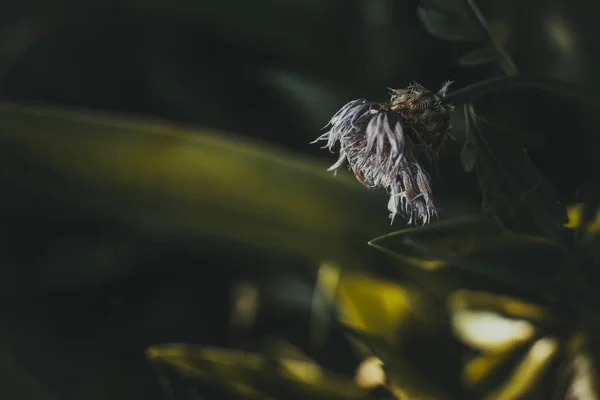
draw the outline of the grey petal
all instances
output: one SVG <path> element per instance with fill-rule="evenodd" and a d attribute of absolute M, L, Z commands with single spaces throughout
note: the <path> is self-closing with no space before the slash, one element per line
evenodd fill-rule
<path fill-rule="evenodd" d="M 429 205 L 431 202 L 431 191 L 429 181 L 423 170 L 419 168 L 416 175 L 416 184 L 419 189 L 420 193 L 423 197 L 426 205 Z"/>
<path fill-rule="evenodd" d="M 341 167 L 344 163 L 346 159 L 346 155 L 345 152 L 341 151 L 340 152 L 340 156 L 336 162 L 336 163 L 327 169 L 327 171 L 333 171 Z"/>
<path fill-rule="evenodd" d="M 373 117 L 369 122 L 368 126 L 367 124 L 366 133 L 365 131 L 367 141 L 365 149 L 365 156 L 367 156 L 371 151 L 375 141 L 377 134 L 377 129 L 376 129 L 378 117 Z"/>
<path fill-rule="evenodd" d="M 439 90 L 436 94 L 440 97 L 444 97 L 447 93 L 450 86 L 453 82 L 454 81 L 446 81 Z"/>
<path fill-rule="evenodd" d="M 377 140 L 376 159 L 376 163 L 379 165 L 382 161 L 384 150 L 385 141 L 384 126 L 384 122 L 385 114 L 381 113 L 377 118 Z"/>
<path fill-rule="evenodd" d="M 406 150 L 406 138 L 404 134 L 404 129 L 402 124 L 399 120 L 395 125 L 394 129 L 394 133 L 397 138 L 397 141 L 400 155 L 399 160 L 401 160 L 404 158 L 404 154 Z M 399 161 L 397 161 L 398 165 Z"/>
<path fill-rule="evenodd" d="M 383 114 L 384 116 L 384 129 L 391 147 L 391 154 L 392 158 L 395 158 L 398 154 L 398 144 L 397 139 L 394 135 L 394 132 L 391 127 L 389 123 L 389 119 L 387 115 L 388 114 Z"/>

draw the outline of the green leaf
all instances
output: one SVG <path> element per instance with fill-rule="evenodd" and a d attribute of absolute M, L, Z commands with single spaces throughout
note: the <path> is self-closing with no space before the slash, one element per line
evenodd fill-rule
<path fill-rule="evenodd" d="M 553 361 L 560 352 L 560 342 L 554 334 L 565 329 L 564 316 L 556 306 L 563 306 L 561 287 L 552 278 L 563 269 L 563 252 L 558 246 L 544 238 L 514 233 L 505 229 L 492 217 L 481 214 L 436 223 L 389 234 L 371 241 L 371 245 L 401 261 L 400 267 L 408 266 L 428 272 L 431 276 L 422 280 L 423 296 L 430 299 L 429 318 L 447 322 L 453 331 L 444 335 L 442 325 L 434 331 L 419 328 L 419 337 L 427 337 L 428 351 L 448 361 L 461 360 L 456 368 L 462 376 L 456 379 L 470 395 L 455 398 L 486 398 L 497 395 L 501 398 L 524 398 L 525 393 L 543 399 L 548 387 L 540 384 L 543 378 L 555 372 Z M 405 340 L 401 345 L 403 361 L 410 361 L 413 369 L 416 358 L 409 353 L 414 349 L 423 346 L 423 342 Z M 446 335 L 454 338 L 469 349 L 457 348 L 447 341 L 441 349 L 439 343 Z M 426 293 L 433 292 L 444 299 L 445 307 L 436 304 Z M 445 318 L 435 314 L 438 308 L 446 310 L 449 315 Z M 434 366 L 421 365 L 418 371 L 431 371 Z M 536 361 L 535 354 L 539 350 L 544 356 Z M 410 325 L 403 330 L 415 329 Z"/>
<path fill-rule="evenodd" d="M 552 275 L 563 266 L 562 250 L 553 243 L 543 238 L 514 233 L 502 228 L 494 218 L 481 214 L 434 223 L 423 227 L 413 228 L 391 233 L 372 240 L 370 245 L 400 260 L 401 264 L 429 272 L 432 276 L 424 279 L 423 285 L 428 290 L 438 290 L 442 293 L 461 288 L 472 288 L 497 291 L 502 290 L 512 294 L 521 294 L 555 301 L 558 297 L 558 289 Z"/>
<path fill-rule="evenodd" d="M 418 9 L 418 15 L 426 30 L 432 35 L 443 40 L 476 42 L 483 46 L 482 50 L 477 50 L 462 57 L 459 62 L 464 65 L 475 65 L 480 64 L 482 60 L 486 61 L 498 60 L 500 66 L 507 75 L 514 75 L 519 71 L 514 64 L 510 55 L 505 51 L 497 37 L 490 33 L 487 22 L 483 17 L 478 7 L 473 0 L 421 0 L 421 5 Z"/>
<path fill-rule="evenodd" d="M 446 398 L 449 393 L 453 394 L 452 398 L 462 398 L 458 376 L 453 376 L 459 369 L 460 356 L 462 348 L 451 336 L 448 326 L 444 323 L 446 315 L 445 303 L 436 299 L 409 283 L 403 284 L 366 274 L 344 273 L 341 281 L 337 300 L 338 318 L 357 357 L 363 359 L 375 356 L 383 362 L 390 382 L 408 392 L 423 395 L 428 395 L 437 399 Z M 445 363 L 439 364 L 438 359 L 444 359 Z"/>
<path fill-rule="evenodd" d="M 571 2 L 563 1 L 557 3 L 544 0 L 534 0 L 527 3 L 529 8 L 518 7 L 515 2 L 505 1 L 466 0 L 478 7 L 481 20 L 489 27 L 490 33 L 512 58 L 519 71 L 531 76 L 554 78 L 587 86 L 597 86 L 598 82 L 597 66 L 600 61 L 600 54 L 596 49 L 594 41 L 590 39 L 591 24 L 583 23 L 589 16 L 589 9 L 580 7 Z M 568 44 L 554 45 L 550 43 L 558 43 L 555 34 L 560 31 L 562 38 L 569 38 Z M 528 29 L 534 26 L 545 26 L 549 29 Z M 528 11 L 535 10 L 535 14 Z"/>
<path fill-rule="evenodd" d="M 395 345 L 403 326 L 408 322 L 417 305 L 416 297 L 412 288 L 403 286 L 392 281 L 386 280 L 362 273 L 343 273 L 338 290 L 337 299 L 338 318 L 343 325 L 349 328 L 382 338 L 390 344 Z"/>
<path fill-rule="evenodd" d="M 464 398 L 465 393 L 460 383 L 460 358 L 458 353 L 452 352 L 449 345 L 454 339 L 446 332 L 439 332 L 438 336 L 432 336 L 427 332 L 419 331 L 419 342 L 404 343 L 399 347 L 392 347 L 378 337 L 357 331 L 348 331 L 347 336 L 357 355 L 365 360 L 375 357 L 383 362 L 387 383 L 386 387 L 392 392 L 396 394 L 396 399 L 447 399 Z M 441 364 L 439 360 L 445 360 Z"/>
<path fill-rule="evenodd" d="M 262 354 L 237 350 L 181 344 L 152 345 L 146 352 L 149 360 L 177 371 L 189 379 L 196 380 L 251 399 L 281 398 L 292 399 L 326 399 L 345 400 L 366 398 L 367 392 L 359 388 L 351 379 L 331 373 L 315 362 L 304 356 L 279 356 L 275 354 L 268 356 Z"/>
<path fill-rule="evenodd" d="M 222 237 L 254 246 L 306 255 L 314 259 L 351 259 L 355 256 L 348 254 L 348 243 L 364 243 L 371 237 L 388 229 L 388 220 L 378 212 L 382 199 L 366 191 L 348 173 L 335 177 L 326 171 L 327 165 L 304 160 L 288 153 L 256 145 L 233 135 L 183 127 L 156 120 L 143 120 L 62 108 L 2 103 L 0 107 L 0 116 L 3 126 L 0 136 L 0 149 L 4 168 L 2 178 L 3 189 L 11 193 L 21 190 L 31 196 L 54 196 L 65 202 L 95 213 L 109 214 L 150 233 L 198 239 L 207 236 Z"/>
<path fill-rule="evenodd" d="M 517 141 L 512 139 L 512 134 L 488 122 L 477 115 L 472 104 L 464 106 L 467 136 L 461 157 L 466 170 L 470 170 L 474 163 L 483 199 L 483 208 L 491 210 L 503 225 L 517 232 L 541 236 L 554 241 L 562 246 L 566 246 L 567 238 L 564 226 L 567 222 L 566 207 L 562 204 L 554 187 L 547 182 L 528 157 L 522 145 Z"/>
<path fill-rule="evenodd" d="M 477 398 L 489 398 L 491 393 L 504 392 L 503 398 L 522 398 L 532 396 L 543 399 L 548 387 L 542 378 L 548 373 L 556 373 L 556 364 L 552 363 L 560 352 L 561 345 L 565 344 L 554 335 L 565 329 L 564 316 L 554 310 L 514 298 L 493 293 L 464 290 L 460 290 L 451 294 L 448 300 L 448 306 L 451 316 L 453 334 L 472 349 L 463 367 L 462 379 Z M 548 372 L 550 365 L 555 367 Z M 539 359 L 534 355 L 539 352 Z"/>

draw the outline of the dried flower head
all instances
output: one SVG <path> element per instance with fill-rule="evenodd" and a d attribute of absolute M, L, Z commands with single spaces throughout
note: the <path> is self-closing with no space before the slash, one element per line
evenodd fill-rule
<path fill-rule="evenodd" d="M 336 172 L 347 161 L 358 180 L 367 187 L 384 187 L 390 195 L 388 206 L 392 223 L 397 213 L 408 219 L 409 224 L 420 222 L 425 224 L 438 214 L 433 202 L 431 187 L 431 175 L 436 172 L 439 152 L 451 129 L 449 118 L 449 113 L 453 107 L 442 102 L 451 82 L 446 82 L 437 93 L 433 93 L 416 83 L 412 83 L 405 89 L 391 89 L 391 98 L 389 102 L 382 103 L 372 102 L 362 99 L 352 101 L 343 106 L 328 123 L 329 130 L 313 142 L 328 141 L 324 147 L 332 151 L 337 142 L 340 142 L 339 159 L 328 169 Z"/>

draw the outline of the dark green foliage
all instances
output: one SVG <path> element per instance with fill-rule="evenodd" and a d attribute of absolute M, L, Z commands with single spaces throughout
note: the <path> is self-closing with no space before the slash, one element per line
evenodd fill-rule
<path fill-rule="evenodd" d="M 498 60 L 503 68 L 513 71 L 512 63 L 492 38 L 486 28 L 485 23 L 476 4 L 473 0 L 421 0 L 418 10 L 418 16 L 429 33 L 440 39 L 450 41 L 462 41 L 477 44 L 479 48 L 469 51 L 458 59 L 458 63 L 465 66 L 476 66 Z"/>
<path fill-rule="evenodd" d="M 552 185 L 546 181 L 528 157 L 517 134 L 513 134 L 490 123 L 477 115 L 473 105 L 465 105 L 463 109 L 466 125 L 466 140 L 460 156 L 466 172 L 475 169 L 483 198 L 483 208 L 494 213 L 502 224 L 519 232 L 543 236 L 564 246 L 566 245 L 566 235 L 564 226 L 567 222 L 566 209 Z"/>

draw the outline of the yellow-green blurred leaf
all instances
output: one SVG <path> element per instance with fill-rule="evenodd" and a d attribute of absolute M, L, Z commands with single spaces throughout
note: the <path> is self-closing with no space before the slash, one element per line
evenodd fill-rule
<path fill-rule="evenodd" d="M 339 285 L 341 273 L 341 267 L 337 264 L 333 262 L 322 262 L 319 266 L 317 274 L 317 279 L 312 301 L 311 324 L 311 338 L 314 349 L 322 350 L 325 345 L 327 337 L 327 333 L 335 305 L 335 298 Z"/>
<path fill-rule="evenodd" d="M 564 351 L 559 351 L 566 343 L 560 333 L 565 331 L 565 316 L 561 315 L 549 308 L 508 296 L 485 292 L 465 290 L 459 290 L 449 295 L 448 302 L 453 334 L 473 350 L 467 357 L 463 366 L 462 377 L 464 383 L 477 398 L 496 399 L 519 399 L 523 398 L 544 399 L 548 392 L 554 392 L 557 384 L 543 386 L 542 378 L 550 370 L 549 374 L 557 373 L 557 367 L 562 364 L 553 363 L 559 353 L 563 355 Z"/>
<path fill-rule="evenodd" d="M 429 337 L 417 345 L 420 353 L 429 359 L 421 360 L 425 365 L 414 360 L 414 353 L 410 354 L 407 343 L 402 343 L 394 347 L 388 342 L 382 342 L 379 337 L 354 331 L 348 333 L 348 338 L 357 356 L 362 358 L 363 362 L 357 368 L 355 380 L 363 387 L 368 385 L 368 382 L 382 378 L 379 374 L 383 372 L 385 376 L 386 387 L 400 399 L 447 399 L 460 398 L 464 393 L 459 387 L 459 369 L 455 368 L 457 359 L 447 358 L 448 354 L 438 350 L 444 346 L 428 341 Z M 437 364 L 443 368 L 427 368 L 433 364 Z M 377 370 L 377 365 L 381 365 L 382 371 Z M 440 337 L 443 341 L 448 338 Z M 367 367 L 370 371 L 365 370 Z"/>
<path fill-rule="evenodd" d="M 0 119 L 3 125 L 0 138 L 5 183 L 17 186 L 52 191 L 66 197 L 79 204 L 86 204 L 98 213 L 107 211 L 133 223 L 161 233 L 222 236 L 249 244 L 305 254 L 315 258 L 342 256 L 354 260 L 354 255 L 348 255 L 347 244 L 365 242 L 371 237 L 388 229 L 386 219 L 378 212 L 381 199 L 366 191 L 345 174 L 335 178 L 326 171 L 327 164 L 305 161 L 285 152 L 254 145 L 245 140 L 227 134 L 183 127 L 161 121 L 126 118 L 100 113 L 51 107 L 2 103 L 0 107 Z"/>
<path fill-rule="evenodd" d="M 560 354 L 560 341 L 552 336 L 545 336 L 537 340 L 522 345 L 512 351 L 494 354 L 486 353 L 473 357 L 464 364 L 463 379 L 474 398 L 490 399 L 547 399 L 549 394 L 554 394 L 557 387 L 556 378 L 560 372 L 559 364 L 555 363 Z"/>
<path fill-rule="evenodd" d="M 455 310 L 452 315 L 452 323 L 455 334 L 460 340 L 476 349 L 490 353 L 497 353 L 502 352 L 530 339 L 535 335 L 535 327 L 527 321 L 506 318 L 496 313 L 483 311 L 475 311 Z"/>
<path fill-rule="evenodd" d="M 361 362 L 356 371 L 355 377 L 355 381 L 358 386 L 365 389 L 370 389 L 385 385 L 386 381 L 386 375 L 383 366 L 384 365 L 383 361 L 376 357 L 368 357 Z"/>
<path fill-rule="evenodd" d="M 551 316 L 550 311 L 545 308 L 538 305 L 526 302 L 509 296 L 505 296 L 487 292 L 464 290 L 460 290 L 451 294 L 448 300 L 450 309 L 463 310 L 468 309 L 473 310 L 498 312 L 513 317 L 526 319 L 536 321 L 547 321 Z"/>
<path fill-rule="evenodd" d="M 485 354 L 474 357 L 466 363 L 463 372 L 463 379 L 466 385 L 473 387 L 479 384 L 492 373 L 496 371 L 501 364 L 507 360 L 510 355 L 511 354 L 502 353 L 498 354 Z"/>
<path fill-rule="evenodd" d="M 582 352 L 575 355 L 569 362 L 570 375 L 570 379 L 565 388 L 565 398 L 574 399 L 597 400 L 600 398 L 598 391 L 598 378 L 597 369 L 589 354 Z"/>
<path fill-rule="evenodd" d="M 347 273 L 342 276 L 338 296 L 338 306 L 341 322 L 348 327 L 374 335 L 383 337 L 394 345 L 398 337 L 398 329 L 411 311 L 411 294 L 410 290 L 395 283 L 364 274 L 355 274 Z"/>
<path fill-rule="evenodd" d="M 568 223 L 564 226 L 570 229 L 575 229 L 580 228 L 583 221 L 582 216 L 584 209 L 584 204 L 579 203 L 571 205 L 567 208 Z M 600 231 L 600 209 L 598 209 L 595 214 L 595 218 L 593 220 L 588 222 L 584 228 L 584 235 L 583 240 L 589 240 L 597 235 Z"/>
<path fill-rule="evenodd" d="M 401 391 L 411 398 L 433 398 L 440 399 L 461 394 L 456 385 L 459 381 L 458 346 L 444 322 L 445 314 L 443 303 L 431 298 L 416 286 L 400 284 L 396 282 L 364 273 L 343 271 L 338 289 L 337 304 L 339 322 L 345 327 L 348 339 L 358 359 L 368 360 L 375 357 L 383 362 L 390 390 L 399 395 Z"/>
<path fill-rule="evenodd" d="M 495 354 L 502 353 L 515 348 L 533 338 L 537 331 L 538 326 L 545 323 L 546 327 L 555 322 L 559 319 L 544 307 L 507 296 L 498 295 L 493 293 L 464 290 L 459 290 L 449 295 L 448 304 L 451 317 L 452 328 L 456 336 L 464 343 L 488 354 Z"/>
<path fill-rule="evenodd" d="M 544 373 L 547 369 L 552 359 L 557 355 L 559 347 L 559 340 L 553 337 L 549 336 L 541 339 L 535 342 L 519 365 L 513 372 L 501 387 L 485 396 L 485 400 L 513 400 L 522 399 L 527 392 L 533 388 L 536 383 L 540 383 Z"/>
<path fill-rule="evenodd" d="M 365 397 L 366 392 L 358 387 L 351 379 L 333 374 L 306 357 L 267 357 L 259 353 L 252 353 L 235 350 L 178 344 L 151 346 L 147 351 L 148 357 L 154 361 L 174 369 L 187 377 L 200 380 L 207 384 L 215 385 L 250 398 L 281 397 L 289 399 L 360 399 Z"/>

